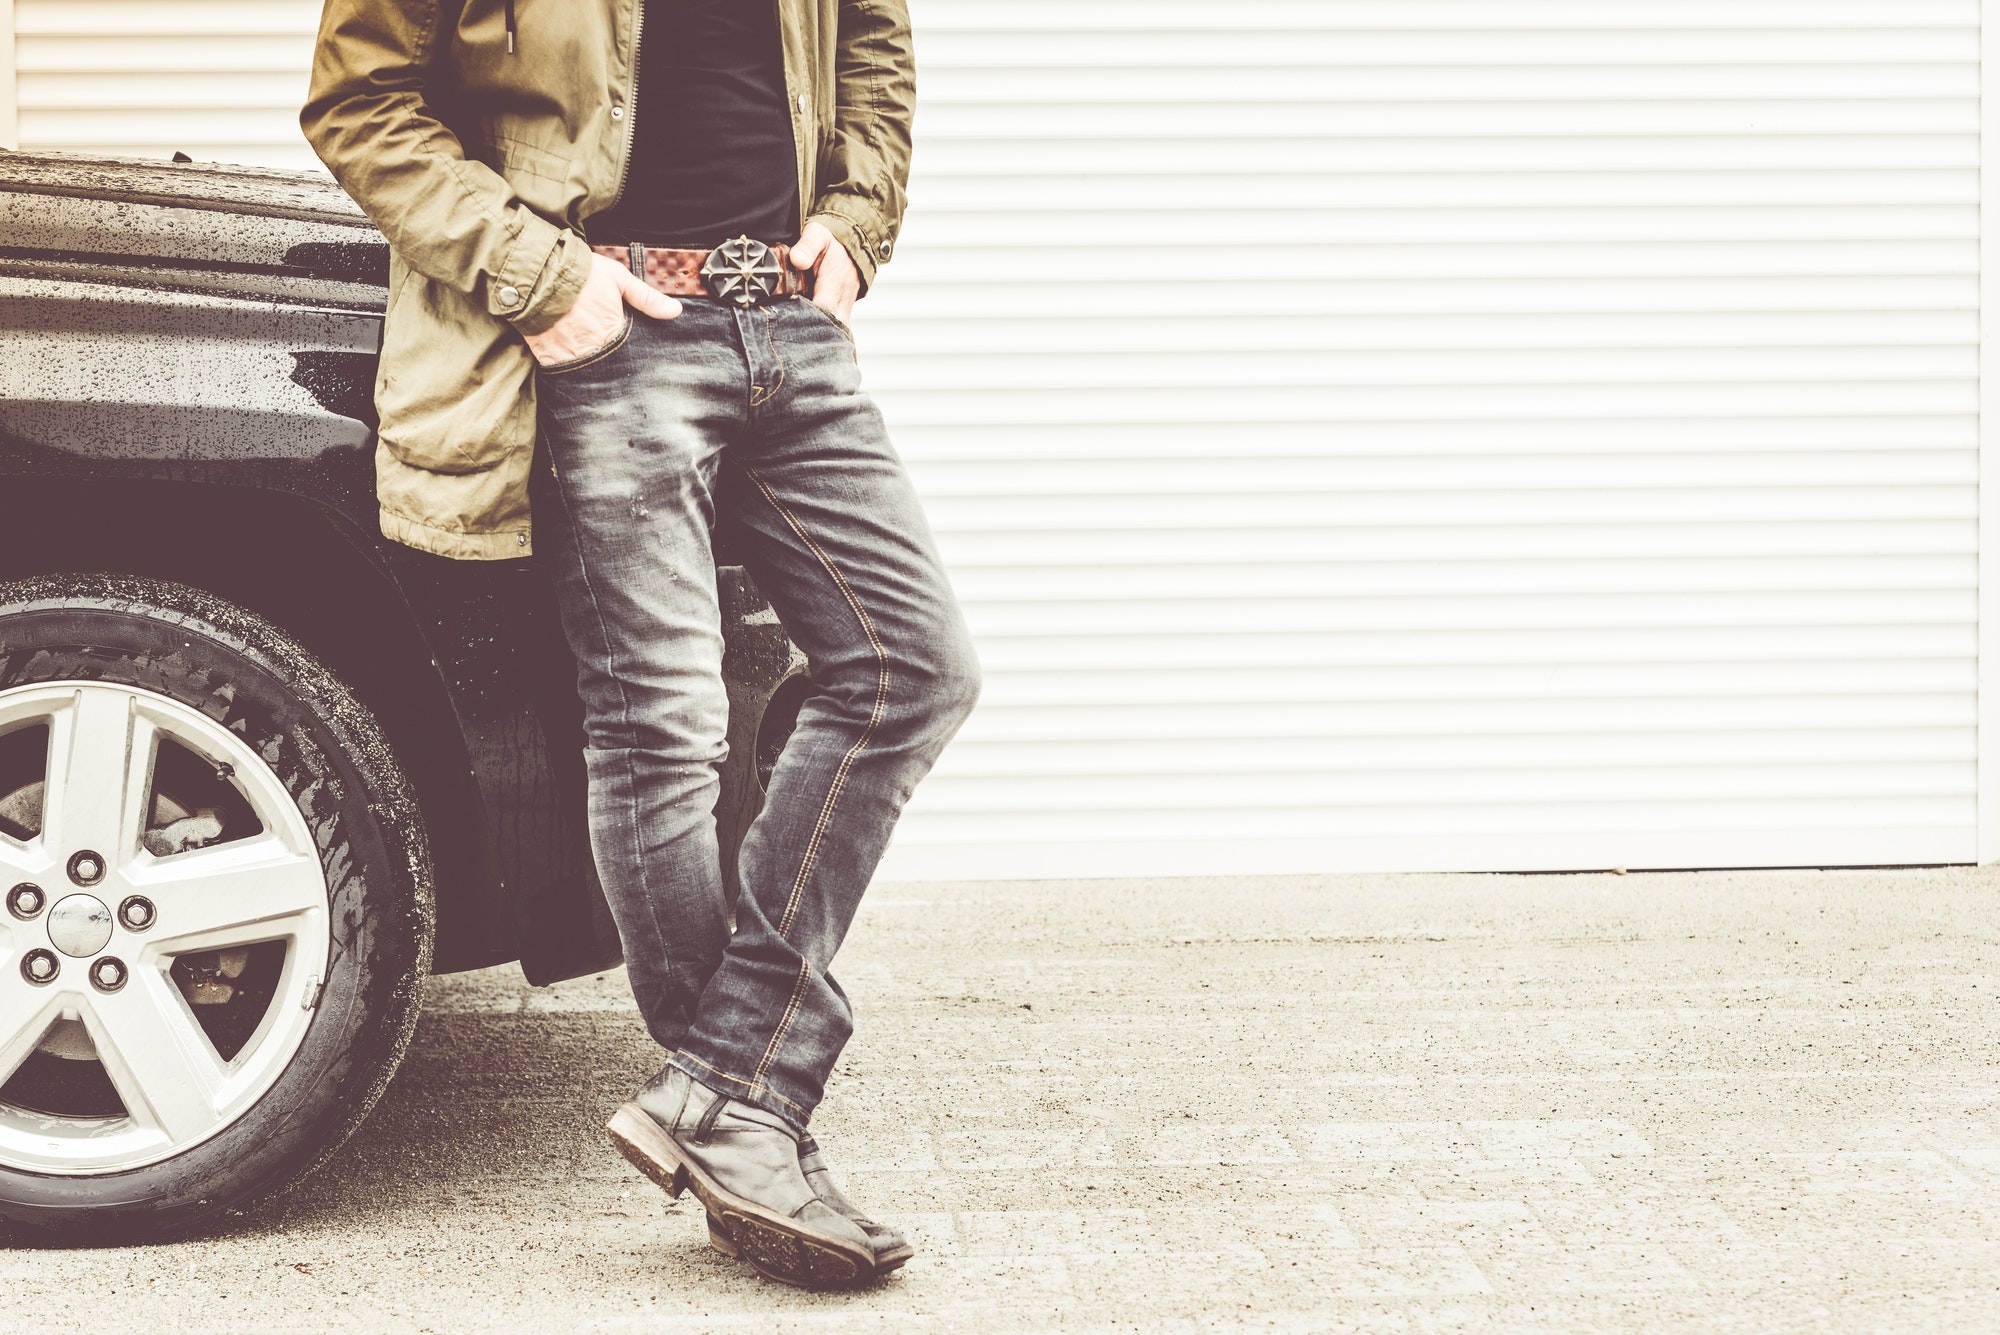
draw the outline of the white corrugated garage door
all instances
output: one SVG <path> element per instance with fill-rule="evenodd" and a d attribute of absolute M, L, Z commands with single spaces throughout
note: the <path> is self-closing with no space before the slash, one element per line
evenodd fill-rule
<path fill-rule="evenodd" d="M 1965 861 L 1975 852 L 1979 83 L 1978 0 L 915 0 L 924 97 L 913 211 L 897 261 L 859 320 L 865 364 L 929 501 L 989 667 L 986 703 L 911 809 L 885 874 L 921 876 Z M 23 142 L 301 162 L 294 123 L 314 4 L 19 1 Z"/>
<path fill-rule="evenodd" d="M 1978 6 L 1970 0 L 1190 0 L 924 3 L 925 109 L 917 213 L 863 335 L 872 375 L 930 500 L 991 669 L 988 703 L 912 808 L 893 869 L 911 873 L 1486 868 L 1965 860 L 1974 856 Z"/>
<path fill-rule="evenodd" d="M 312 43 L 322 5 L 315 0 L 13 0 L 17 35 L 19 134 L 23 147 L 160 157 L 182 150 L 202 160 L 301 168 L 320 165 L 298 131 L 297 115 L 304 98 Z"/>

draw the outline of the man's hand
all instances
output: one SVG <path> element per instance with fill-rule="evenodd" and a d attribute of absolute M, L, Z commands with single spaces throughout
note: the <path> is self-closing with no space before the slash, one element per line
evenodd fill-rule
<path fill-rule="evenodd" d="M 623 329 L 627 305 L 646 317 L 663 320 L 677 317 L 682 309 L 679 301 L 646 285 L 633 275 L 628 267 L 607 257 L 593 254 L 589 275 L 574 305 L 554 324 L 540 334 L 522 336 L 539 365 L 549 366 L 579 359 L 607 346 Z"/>
<path fill-rule="evenodd" d="M 803 272 L 810 271 L 813 275 L 811 301 L 843 323 L 847 322 L 860 292 L 859 273 L 850 255 L 825 226 L 817 222 L 807 222 L 798 241 L 789 251 L 789 262 Z"/>

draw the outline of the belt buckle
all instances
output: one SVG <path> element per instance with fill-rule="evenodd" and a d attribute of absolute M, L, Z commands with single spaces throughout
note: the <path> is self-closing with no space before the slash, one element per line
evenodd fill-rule
<path fill-rule="evenodd" d="M 746 235 L 725 241 L 710 251 L 699 271 L 711 294 L 745 308 L 756 307 L 776 295 L 784 272 L 773 249 L 764 243 Z"/>

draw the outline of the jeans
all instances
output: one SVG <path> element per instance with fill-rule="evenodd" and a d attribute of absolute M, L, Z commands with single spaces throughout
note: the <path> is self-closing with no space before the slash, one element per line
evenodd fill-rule
<path fill-rule="evenodd" d="M 633 316 L 626 334 L 600 353 L 537 374 L 541 437 L 551 468 L 535 477 L 536 536 L 552 571 L 586 714 L 588 805 L 593 856 L 624 946 L 631 985 L 649 1031 L 683 1071 L 712 1089 L 773 1112 L 803 1133 L 853 1025 L 851 1006 L 829 969 L 905 803 L 971 709 L 978 693 L 977 659 L 915 494 L 861 381 L 850 338 L 833 319 L 800 298 L 746 310 L 696 297 L 671 321 Z M 713 811 L 727 727 L 720 614 L 710 533 L 719 516 L 734 520 L 747 537 L 745 562 L 807 661 L 812 687 L 739 852 L 735 931 L 730 931 Z"/>

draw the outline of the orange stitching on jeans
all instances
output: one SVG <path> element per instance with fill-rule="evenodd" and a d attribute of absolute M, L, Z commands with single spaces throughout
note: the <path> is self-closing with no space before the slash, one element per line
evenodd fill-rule
<path fill-rule="evenodd" d="M 854 335 L 849 326 L 824 308 L 811 301 L 808 297 L 800 296 L 793 299 L 809 309 L 826 323 L 835 328 L 850 344 L 852 349 L 856 346 Z M 858 349 L 855 355 L 858 362 Z"/>
<path fill-rule="evenodd" d="M 877 692 L 871 715 L 859 737 L 844 756 L 828 792 L 780 922 L 780 933 L 788 940 L 803 890 L 830 822 L 833 809 L 853 762 L 868 745 L 886 710 L 890 664 L 886 650 L 857 596 L 828 554 L 810 536 L 794 513 L 780 502 L 771 488 L 755 469 L 746 469 L 746 473 L 833 578 L 873 646 L 878 662 Z"/>
<path fill-rule="evenodd" d="M 750 1082 L 723 1071 L 692 1053 L 681 1050 L 675 1054 L 675 1058 L 684 1058 L 699 1065 L 716 1077 L 744 1087 L 748 1090 L 753 1088 Z M 804 1118 L 809 1116 L 807 1111 L 778 1091 L 767 1087 L 763 1092 L 785 1104 L 796 1111 Z"/>
<path fill-rule="evenodd" d="M 778 380 L 768 391 L 759 386 L 752 385 L 753 393 L 749 406 L 755 408 L 770 401 L 783 386 L 786 378 L 786 365 L 772 335 L 772 324 L 768 309 L 759 306 L 758 310 L 764 319 L 767 342 L 778 367 Z"/>
<path fill-rule="evenodd" d="M 764 1081 L 784 1038 L 802 1005 L 804 994 L 810 978 L 810 965 L 802 956 L 799 975 L 786 1009 L 754 1074 L 750 1088 L 753 1098 L 767 1091 Z"/>
<path fill-rule="evenodd" d="M 788 940 L 805 886 L 831 820 L 835 804 L 854 761 L 867 746 L 885 713 L 890 662 L 885 648 L 858 597 L 826 551 L 812 539 L 797 516 L 780 501 L 771 487 L 754 468 L 745 468 L 746 473 L 768 501 L 818 559 L 840 589 L 876 653 L 878 668 L 876 696 L 869 721 L 843 758 L 830 785 L 809 844 L 791 888 L 779 926 L 781 936 Z M 800 978 L 784 1016 L 774 1032 L 756 1071 L 753 1094 L 759 1090 L 802 1001 L 810 967 L 802 957 Z"/>

